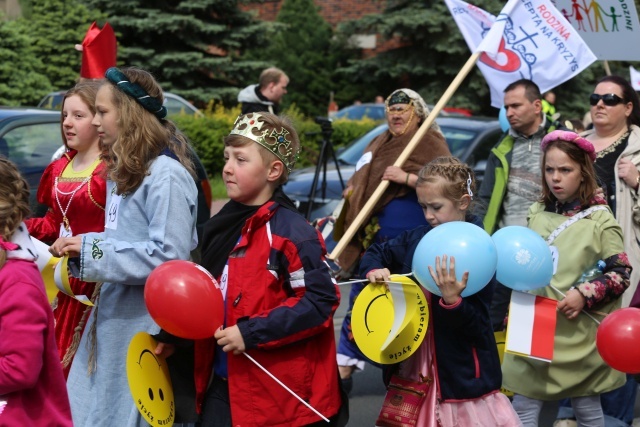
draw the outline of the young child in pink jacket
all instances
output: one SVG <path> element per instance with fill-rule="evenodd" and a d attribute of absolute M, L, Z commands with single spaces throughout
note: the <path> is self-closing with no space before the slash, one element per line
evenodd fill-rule
<path fill-rule="evenodd" d="M 53 313 L 49 305 L 41 275 L 35 263 L 35 249 L 23 220 L 29 213 L 29 187 L 13 163 L 0 156 L 0 426 L 53 426 L 64 427 L 73 426 L 66 386 L 55 340 Z"/>

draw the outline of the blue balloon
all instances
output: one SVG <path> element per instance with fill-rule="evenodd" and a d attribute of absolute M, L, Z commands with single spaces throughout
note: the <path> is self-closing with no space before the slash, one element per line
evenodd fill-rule
<path fill-rule="evenodd" d="M 510 128 L 510 124 L 507 118 L 506 110 L 504 106 L 500 108 L 499 115 L 499 123 L 501 128 L 503 132 L 505 132 Z"/>
<path fill-rule="evenodd" d="M 525 291 L 547 286 L 553 275 L 553 263 L 551 251 L 545 240 L 531 229 L 521 226 L 507 226 L 494 233 L 492 237 L 497 249 L 498 259 L 496 274 L 497 280 L 504 285 L 515 290 Z"/>
<path fill-rule="evenodd" d="M 443 254 L 455 258 L 455 264 L 456 278 L 460 281 L 464 272 L 469 272 L 467 286 L 460 296 L 464 297 L 472 295 L 486 286 L 495 274 L 497 262 L 497 254 L 495 246 L 490 236 L 481 228 L 471 223 L 460 221 L 454 221 L 439 225 L 427 233 L 421 240 L 416 248 L 412 262 L 412 273 L 419 283 L 432 293 L 441 296 L 441 292 L 429 272 L 429 265 L 435 270 L 435 261 L 437 256 L 442 259 Z"/>

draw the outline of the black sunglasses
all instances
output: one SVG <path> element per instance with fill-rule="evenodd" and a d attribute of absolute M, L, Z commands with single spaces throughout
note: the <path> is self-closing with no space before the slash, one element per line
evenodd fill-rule
<path fill-rule="evenodd" d="M 590 95 L 589 101 L 591 106 L 595 106 L 602 99 L 604 105 L 609 106 L 615 106 L 619 104 L 624 102 L 624 99 L 615 94 L 612 93 L 601 95 L 594 93 Z"/>

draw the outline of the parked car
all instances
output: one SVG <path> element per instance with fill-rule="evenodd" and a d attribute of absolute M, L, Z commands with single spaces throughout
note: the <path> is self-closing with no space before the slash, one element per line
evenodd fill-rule
<path fill-rule="evenodd" d="M 51 161 L 53 155 L 60 147 L 62 135 L 60 129 L 60 112 L 50 110 L 0 107 L 0 154 L 6 157 L 15 163 L 30 186 L 30 201 L 32 213 L 37 216 L 43 216 L 48 208 L 37 203 L 37 192 L 42 174 Z M 196 185 L 198 189 L 198 221 L 199 229 L 210 216 L 211 196 L 210 184 L 205 169 L 196 153 L 192 150 L 197 176 Z"/>
<path fill-rule="evenodd" d="M 383 103 L 365 103 L 348 106 L 343 108 L 334 113 L 331 118 L 335 120 L 338 119 L 359 120 L 366 117 L 376 121 L 380 121 L 385 120 L 385 113 L 386 105 Z M 440 117 L 451 116 L 471 116 L 471 112 L 468 109 L 452 107 L 444 107 L 439 115 Z M 434 106 L 429 104 L 429 109 L 432 110 Z"/>
<path fill-rule="evenodd" d="M 446 139 L 452 154 L 473 167 L 479 185 L 482 180 L 487 159 L 491 149 L 498 141 L 502 133 L 498 119 L 493 118 L 467 117 L 439 117 L 435 120 L 439 125 Z M 320 165 L 320 171 L 310 215 L 307 218 L 311 220 L 331 215 L 342 198 L 342 186 L 333 160 L 328 158 L 326 168 L 326 180 L 323 179 L 324 166 Z M 284 187 L 284 191 L 296 204 L 301 213 L 306 215 L 308 211 L 312 184 L 317 167 L 309 167 L 293 171 Z M 344 185 L 355 171 L 355 165 L 362 155 L 367 145 L 377 136 L 384 132 L 388 127 L 386 123 L 378 126 L 352 143 L 337 155 L 337 160 Z"/>
<path fill-rule="evenodd" d="M 364 103 L 362 104 L 352 105 L 343 108 L 334 113 L 331 117 L 334 120 L 338 119 L 359 120 L 364 118 L 368 118 L 377 121 L 385 120 L 385 103 Z"/>
<path fill-rule="evenodd" d="M 194 115 L 203 115 L 195 106 L 185 99 L 175 94 L 169 92 L 165 92 L 164 95 L 165 98 L 164 105 L 167 109 L 169 115 L 183 114 Z M 63 99 L 66 91 L 57 91 L 48 94 L 39 102 L 38 107 L 40 108 L 60 110 Z"/>

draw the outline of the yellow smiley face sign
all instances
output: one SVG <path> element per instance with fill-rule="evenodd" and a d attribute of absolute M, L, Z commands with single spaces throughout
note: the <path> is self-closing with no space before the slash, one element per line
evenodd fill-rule
<path fill-rule="evenodd" d="M 173 391 L 167 364 L 163 357 L 157 356 L 154 351 L 158 343 L 146 332 L 139 332 L 132 339 L 128 349 L 126 367 L 129 386 L 135 405 L 145 420 L 152 426 L 172 426 L 175 419 L 175 407 Z"/>
<path fill-rule="evenodd" d="M 427 301 L 421 287 L 408 277 L 392 275 L 386 289 L 385 284 L 368 284 L 358 296 L 353 307 L 351 324 L 354 338 L 359 348 L 367 357 L 376 362 L 384 364 L 391 364 L 400 362 L 407 359 L 421 344 L 427 332 L 429 314 Z"/>

